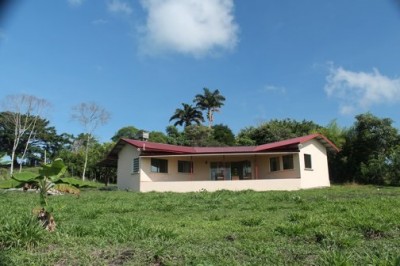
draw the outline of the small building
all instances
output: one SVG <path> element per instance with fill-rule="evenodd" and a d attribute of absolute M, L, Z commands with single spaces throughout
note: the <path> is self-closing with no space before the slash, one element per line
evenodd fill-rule
<path fill-rule="evenodd" d="M 144 192 L 154 191 L 163 192 L 169 191 L 174 192 L 181 192 L 229 190 L 253 190 L 257 191 L 280 190 L 293 190 L 322 187 L 329 187 L 330 183 L 327 156 L 328 151 L 337 152 L 338 148 L 324 136 L 319 134 L 310 135 L 257 146 L 209 147 L 194 147 L 180 146 L 128 139 L 120 139 L 111 151 L 104 162 L 117 167 L 117 183 L 119 189 Z"/>

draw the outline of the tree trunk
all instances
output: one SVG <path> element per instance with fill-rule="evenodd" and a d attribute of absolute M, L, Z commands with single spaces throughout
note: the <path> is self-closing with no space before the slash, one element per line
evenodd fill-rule
<path fill-rule="evenodd" d="M 82 180 L 85 181 L 86 177 L 85 177 L 87 165 L 88 157 L 89 146 L 90 138 L 90 134 L 88 134 L 87 143 L 86 142 L 85 153 L 85 160 L 83 170 L 82 176 Z"/>
<path fill-rule="evenodd" d="M 21 174 L 22 170 L 22 164 L 25 158 L 30 142 L 31 139 L 35 129 L 36 123 L 39 117 L 40 116 L 35 116 L 34 120 L 29 126 L 30 130 L 27 141 L 25 146 L 24 151 L 21 157 L 21 162 L 19 171 Z"/>
<path fill-rule="evenodd" d="M 15 131 L 15 133 L 13 145 L 11 156 L 11 162 L 12 162 L 10 166 L 10 176 L 14 175 L 13 174 L 14 168 L 14 161 L 16 161 L 16 150 L 18 146 L 19 142 L 18 132 L 18 128 L 16 126 Z"/>
<path fill-rule="evenodd" d="M 207 115 L 209 122 L 209 126 L 208 124 L 209 128 L 211 128 L 213 121 L 213 111 L 210 109 L 208 109 L 208 113 Z"/>

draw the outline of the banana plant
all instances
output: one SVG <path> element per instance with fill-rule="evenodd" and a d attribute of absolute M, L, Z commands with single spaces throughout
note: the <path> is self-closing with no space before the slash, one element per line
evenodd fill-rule
<path fill-rule="evenodd" d="M 41 166 L 43 168 L 39 170 L 39 174 L 40 174 L 36 179 L 40 194 L 40 203 L 43 208 L 45 208 L 49 205 L 47 200 L 49 191 L 55 186 L 55 182 L 59 181 L 61 177 L 65 174 L 67 168 L 64 164 L 62 160 L 63 159 L 56 159 L 53 163 Z"/>
<path fill-rule="evenodd" d="M 19 174 L 15 174 L 12 178 L 17 181 L 21 183 L 34 183 L 38 187 L 39 191 L 40 202 L 41 208 L 37 213 L 38 218 L 42 223 L 45 228 L 50 231 L 54 231 L 56 226 L 52 213 L 53 209 L 48 205 L 48 195 L 50 191 L 55 185 L 55 183 L 61 180 L 61 178 L 65 173 L 67 168 L 63 163 L 62 159 L 56 159 L 52 164 L 43 165 L 39 171 L 39 175 L 32 173 L 24 172 Z"/>

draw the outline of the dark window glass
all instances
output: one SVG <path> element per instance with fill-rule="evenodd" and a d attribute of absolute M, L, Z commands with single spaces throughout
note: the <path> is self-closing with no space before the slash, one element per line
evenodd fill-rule
<path fill-rule="evenodd" d="M 290 155 L 286 155 L 282 157 L 283 161 L 283 169 L 294 169 L 293 155 L 291 153 Z"/>
<path fill-rule="evenodd" d="M 133 161 L 133 171 L 131 172 L 135 173 L 138 173 L 139 171 L 139 158 L 134 158 Z"/>
<path fill-rule="evenodd" d="M 181 173 L 193 173 L 193 163 L 190 161 L 178 161 L 178 172 Z"/>
<path fill-rule="evenodd" d="M 157 159 L 153 158 L 151 160 L 151 172 L 162 173 L 168 173 L 168 160 L 161 159 Z"/>
<path fill-rule="evenodd" d="M 271 172 L 275 171 L 279 171 L 280 170 L 279 157 L 274 157 L 270 158 L 270 170 Z"/>
<path fill-rule="evenodd" d="M 312 164 L 311 155 L 309 154 L 304 154 L 304 158 L 305 166 L 306 169 L 312 169 Z"/>

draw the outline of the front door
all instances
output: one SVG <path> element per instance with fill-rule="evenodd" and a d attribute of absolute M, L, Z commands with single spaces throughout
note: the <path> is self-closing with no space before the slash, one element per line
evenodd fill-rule
<path fill-rule="evenodd" d="M 243 163 L 241 162 L 232 162 L 231 165 L 231 172 L 232 180 L 242 180 L 243 178 Z"/>

